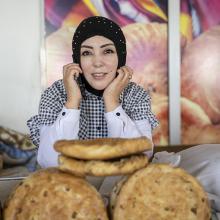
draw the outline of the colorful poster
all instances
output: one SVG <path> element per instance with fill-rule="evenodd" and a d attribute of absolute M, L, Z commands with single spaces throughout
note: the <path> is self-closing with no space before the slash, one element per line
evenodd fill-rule
<path fill-rule="evenodd" d="M 182 144 L 220 143 L 220 79 L 220 1 L 216 0 L 181 0 L 181 17 L 180 24 L 182 36 L 181 67 L 181 98 L 182 140 Z"/>
<path fill-rule="evenodd" d="M 45 40 L 46 62 L 45 70 L 46 82 L 46 86 L 50 85 L 56 80 L 62 78 L 62 69 L 64 65 L 72 62 L 72 51 L 71 49 L 72 37 L 77 25 L 85 18 L 94 15 L 104 16 L 111 19 L 120 25 L 125 35 L 127 42 L 127 65 L 133 68 L 134 72 L 132 80 L 145 88 L 151 93 L 152 101 L 152 108 L 157 117 L 161 122 L 160 125 L 154 132 L 153 138 L 156 145 L 168 145 L 168 67 L 167 39 L 167 6 L 167 1 L 153 0 L 119 0 L 115 1 L 109 0 L 61 0 L 45 0 L 45 28 L 46 33 Z"/>

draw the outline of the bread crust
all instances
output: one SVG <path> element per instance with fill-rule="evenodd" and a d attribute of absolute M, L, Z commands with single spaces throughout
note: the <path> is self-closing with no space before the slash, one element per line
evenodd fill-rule
<path fill-rule="evenodd" d="M 123 176 L 123 178 L 118 181 L 114 186 L 112 189 L 112 190 L 110 194 L 109 205 L 108 210 L 111 216 L 112 215 L 113 215 L 114 210 L 117 199 L 117 197 L 119 194 L 122 187 L 127 180 L 129 176 Z"/>
<path fill-rule="evenodd" d="M 148 160 L 147 156 L 143 154 L 139 154 L 124 158 L 121 158 L 117 160 L 107 161 L 91 160 L 87 161 L 83 160 L 79 160 L 71 158 L 61 155 L 59 157 L 59 169 L 63 171 L 71 173 L 78 176 L 103 176 L 122 175 L 126 175 L 135 172 L 135 171 L 144 167 L 148 164 Z"/>
<path fill-rule="evenodd" d="M 119 220 L 123 219 L 130 220 L 162 220 L 206 220 L 210 219 L 210 208 L 206 194 L 197 180 L 180 168 L 174 168 L 168 165 L 162 164 L 151 164 L 131 175 L 126 182 L 118 185 L 122 188 L 119 190 L 113 190 L 113 193 L 118 193 L 116 201 L 115 199 L 115 195 L 111 195 L 116 204 L 110 203 L 113 204 L 113 211 L 112 215 L 114 220 Z"/>
<path fill-rule="evenodd" d="M 152 150 L 152 141 L 145 137 L 141 137 L 139 138 L 101 138 L 85 140 L 63 140 L 57 141 L 54 145 L 55 150 L 67 156 L 85 160 L 106 160 L 114 158 L 122 157 L 142 152 L 148 150 Z"/>
<path fill-rule="evenodd" d="M 19 220 L 31 219 L 38 220 L 59 220 L 63 219 L 68 220 L 80 220 L 84 219 L 91 220 L 98 219 L 107 220 L 108 218 L 104 204 L 100 195 L 93 186 L 88 183 L 85 179 L 81 178 L 62 172 L 57 169 L 47 169 L 45 170 L 38 171 L 28 177 L 15 190 L 6 203 L 4 209 L 4 220 L 10 220 L 14 219 Z"/>

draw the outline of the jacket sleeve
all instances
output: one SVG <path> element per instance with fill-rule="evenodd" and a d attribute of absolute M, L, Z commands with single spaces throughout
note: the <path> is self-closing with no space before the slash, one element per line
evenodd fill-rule
<path fill-rule="evenodd" d="M 80 114 L 80 110 L 72 109 L 67 109 L 64 107 L 62 111 L 60 113 L 55 122 L 51 125 L 43 125 L 40 129 L 40 141 L 38 151 L 37 160 L 40 165 L 45 168 L 48 167 L 57 166 L 58 164 L 58 152 L 55 151 L 53 147 L 54 143 L 58 140 L 64 139 L 68 140 L 73 139 L 78 139 L 79 123 Z"/>
<path fill-rule="evenodd" d="M 59 114 L 62 110 L 65 102 L 66 101 L 66 97 L 65 93 L 64 88 L 62 85 L 62 81 L 60 80 L 55 82 L 52 86 L 46 89 L 41 96 L 39 107 L 38 114 L 30 118 L 27 122 L 27 126 L 29 127 L 30 133 L 30 137 L 33 143 L 38 147 L 39 147 L 40 137 L 40 127 L 43 125 L 52 125 L 56 120 Z"/>

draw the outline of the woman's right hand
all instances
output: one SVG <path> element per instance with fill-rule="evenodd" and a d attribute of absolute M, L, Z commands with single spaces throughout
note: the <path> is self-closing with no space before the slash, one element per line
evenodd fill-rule
<path fill-rule="evenodd" d="M 79 74 L 82 74 L 82 71 L 78 64 L 72 63 L 68 64 L 63 67 L 63 79 L 64 85 L 67 95 L 67 102 L 65 103 L 65 107 L 70 109 L 70 108 L 74 109 L 78 109 L 80 104 L 80 101 L 82 97 L 81 92 L 76 80 L 75 79 L 79 77 Z"/>

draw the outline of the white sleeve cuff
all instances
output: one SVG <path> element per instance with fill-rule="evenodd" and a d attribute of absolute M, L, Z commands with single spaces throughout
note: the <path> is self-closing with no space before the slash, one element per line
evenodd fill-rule
<path fill-rule="evenodd" d="M 137 121 L 133 121 L 126 113 L 123 109 L 121 105 L 114 110 L 114 111 L 106 113 L 105 114 L 106 119 L 107 123 L 108 133 L 108 137 L 112 137 L 131 138 L 145 136 L 151 140 L 152 142 L 152 137 L 151 128 L 150 124 L 147 119 L 145 119 Z M 154 149 L 145 152 L 145 154 L 149 157 L 151 157 L 153 150 Z"/>
<path fill-rule="evenodd" d="M 123 137 L 124 135 L 124 129 L 126 125 L 126 122 L 130 119 L 127 115 L 123 109 L 121 105 L 119 105 L 116 109 L 110 112 L 105 113 L 105 116 L 107 124 L 108 133 L 108 137 Z"/>
<path fill-rule="evenodd" d="M 116 109 L 110 112 L 105 113 L 106 120 L 109 122 L 113 120 L 111 119 L 115 119 L 115 117 L 119 118 L 123 117 L 121 118 L 126 118 L 128 117 L 124 110 L 123 109 L 121 105 L 119 105 Z"/>
<path fill-rule="evenodd" d="M 54 143 L 58 140 L 65 139 L 78 139 L 79 123 L 80 114 L 80 110 L 76 109 L 67 109 L 64 107 L 58 116 L 58 117 L 55 122 L 51 125 L 43 125 L 40 130 L 40 144 L 39 146 L 37 159 L 39 164 L 43 167 L 47 167 L 56 166 L 58 165 L 57 157 L 58 159 L 58 152 L 55 151 L 53 147 Z"/>
<path fill-rule="evenodd" d="M 55 124 L 56 129 L 58 136 L 59 139 L 78 139 L 79 124 L 80 116 L 80 110 L 78 109 L 68 109 L 64 107 L 63 108 L 54 124 Z"/>
<path fill-rule="evenodd" d="M 62 110 L 58 116 L 57 120 L 56 121 L 63 120 L 67 120 L 69 121 L 70 119 L 70 122 L 74 120 L 79 118 L 80 116 L 80 110 L 78 109 L 68 109 L 64 106 Z"/>
<path fill-rule="evenodd" d="M 108 137 L 114 137 L 129 138 L 138 137 L 142 136 L 141 132 L 140 132 L 138 127 L 136 126 L 134 121 L 131 120 L 131 119 L 126 113 L 123 109 L 121 105 L 111 112 L 105 113 L 106 121 L 107 121 Z"/>

